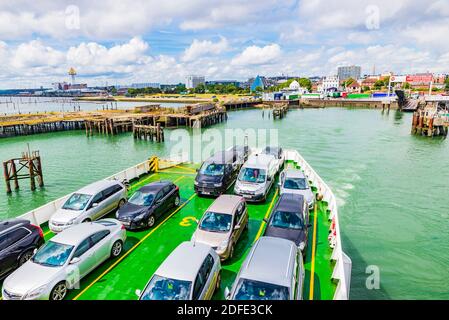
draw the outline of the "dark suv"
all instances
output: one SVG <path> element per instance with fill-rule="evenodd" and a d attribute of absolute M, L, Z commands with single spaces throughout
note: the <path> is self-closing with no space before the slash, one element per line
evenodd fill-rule
<path fill-rule="evenodd" d="M 26 262 L 33 256 L 34 250 L 39 248 L 44 242 L 44 237 L 41 227 L 31 224 L 28 220 L 18 219 L 14 220 L 11 220 L 0 222 L 0 279 L 4 279 L 7 275 Z"/>

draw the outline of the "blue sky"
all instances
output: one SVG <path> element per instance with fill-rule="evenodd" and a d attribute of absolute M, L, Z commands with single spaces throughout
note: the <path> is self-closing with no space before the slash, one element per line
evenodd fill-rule
<path fill-rule="evenodd" d="M 445 73 L 449 71 L 449 44 L 446 40 L 449 29 L 449 0 L 413 0 L 335 0 L 261 0 L 257 1 L 181 0 L 112 0 L 94 1 L 90 0 L 66 1 L 41 0 L 37 2 L 18 0 L 0 3 L 0 88 L 51 86 L 52 82 L 68 80 L 67 71 L 72 65 L 79 73 L 78 79 L 91 85 L 114 84 L 127 84 L 133 82 L 150 82 L 173 83 L 182 82 L 187 74 L 200 74 L 211 80 L 226 79 L 244 80 L 258 74 L 270 76 L 285 74 L 306 76 L 335 74 L 338 65 L 361 64 L 364 73 L 371 73 L 375 66 L 377 73 L 392 71 L 396 73 L 432 72 Z"/>

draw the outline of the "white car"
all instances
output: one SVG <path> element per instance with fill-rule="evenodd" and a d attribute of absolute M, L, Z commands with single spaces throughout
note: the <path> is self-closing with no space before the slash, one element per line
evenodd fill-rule
<path fill-rule="evenodd" d="M 282 148 L 280 147 L 269 146 L 265 147 L 261 153 L 262 154 L 271 155 L 275 157 L 277 166 L 277 171 L 280 171 L 284 163 L 285 157 L 285 155 Z"/>
<path fill-rule="evenodd" d="M 140 300 L 210 300 L 216 290 L 220 285 L 220 275 L 221 267 L 219 255 L 210 246 L 201 243 L 187 242 L 183 242 L 172 252 L 160 266 L 150 280 L 143 291 L 136 289 L 136 293 Z"/>
<path fill-rule="evenodd" d="M 54 233 L 60 232 L 74 225 L 84 222 L 97 220 L 111 212 L 123 206 L 127 200 L 127 191 L 125 186 L 120 182 L 112 180 L 101 180 L 85 187 L 72 194 L 59 210 L 52 216 L 49 222 L 49 228 Z"/>
<path fill-rule="evenodd" d="M 80 280 L 109 258 L 117 257 L 121 254 L 126 238 L 126 230 L 120 222 L 114 219 L 105 219 L 94 222 L 83 223 L 68 229 L 55 236 L 37 251 L 33 257 L 5 279 L 2 290 L 3 300 L 63 300 L 69 289 L 75 288 Z"/>
<path fill-rule="evenodd" d="M 285 170 L 280 174 L 279 185 L 280 191 L 280 195 L 287 193 L 295 194 L 299 194 L 303 196 L 307 203 L 309 210 L 313 210 L 315 202 L 315 197 L 307 178 L 301 170 L 297 169 L 292 169 L 290 168 Z"/>

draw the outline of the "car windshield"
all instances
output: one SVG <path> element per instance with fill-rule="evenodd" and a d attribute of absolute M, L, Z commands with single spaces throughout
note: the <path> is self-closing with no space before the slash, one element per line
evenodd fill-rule
<path fill-rule="evenodd" d="M 140 191 L 138 191 L 134 193 L 128 201 L 130 203 L 135 205 L 144 206 L 150 206 L 152 203 L 155 197 L 155 194 L 153 193 L 144 193 Z"/>
<path fill-rule="evenodd" d="M 285 182 L 283 187 L 286 189 L 297 190 L 303 190 L 308 189 L 308 185 L 306 179 L 302 178 L 286 178 Z"/>
<path fill-rule="evenodd" d="M 200 174 L 211 176 L 220 176 L 224 174 L 224 170 L 225 166 L 222 164 L 208 163 L 204 163 L 200 170 Z"/>
<path fill-rule="evenodd" d="M 212 232 L 226 232 L 230 231 L 231 227 L 232 219 L 232 215 L 228 214 L 218 213 L 208 211 L 204 215 L 199 227 L 202 230 Z"/>
<path fill-rule="evenodd" d="M 263 169 L 243 168 L 240 173 L 239 176 L 239 180 L 245 182 L 257 183 L 261 183 L 265 182 L 266 176 L 266 171 Z"/>
<path fill-rule="evenodd" d="M 85 194 L 75 193 L 71 195 L 71 196 L 64 204 L 62 208 L 68 210 L 74 210 L 79 211 L 84 210 L 92 196 Z"/>
<path fill-rule="evenodd" d="M 294 229 L 299 230 L 304 228 L 303 221 L 297 213 L 281 211 L 275 211 L 271 220 L 271 224 L 269 224 L 273 227 L 287 229 Z"/>
<path fill-rule="evenodd" d="M 141 300 L 189 300 L 190 296 L 191 286 L 192 283 L 189 281 L 185 281 L 173 279 L 162 277 L 158 275 L 154 275 L 148 285 L 145 289 L 141 297 Z"/>
<path fill-rule="evenodd" d="M 286 287 L 268 283 L 257 281 L 245 279 L 242 278 L 238 283 L 234 299 L 237 300 L 289 300 L 289 289 Z"/>
<path fill-rule="evenodd" d="M 39 249 L 32 259 L 33 262 L 41 265 L 53 267 L 63 266 L 66 262 L 70 255 L 74 247 L 70 245 L 63 244 L 52 241 L 48 241 L 41 249 Z"/>

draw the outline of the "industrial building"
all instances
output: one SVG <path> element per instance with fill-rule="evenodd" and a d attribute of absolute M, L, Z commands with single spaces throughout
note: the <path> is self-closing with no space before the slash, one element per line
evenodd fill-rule
<path fill-rule="evenodd" d="M 361 68 L 360 66 L 356 66 L 352 65 L 354 66 L 346 66 L 338 67 L 338 78 L 342 81 L 346 80 L 350 78 L 357 80 L 361 78 Z"/>
<path fill-rule="evenodd" d="M 203 76 L 192 75 L 188 75 L 186 78 L 186 88 L 188 89 L 192 89 L 196 88 L 199 84 L 205 84 L 205 77 Z"/>

